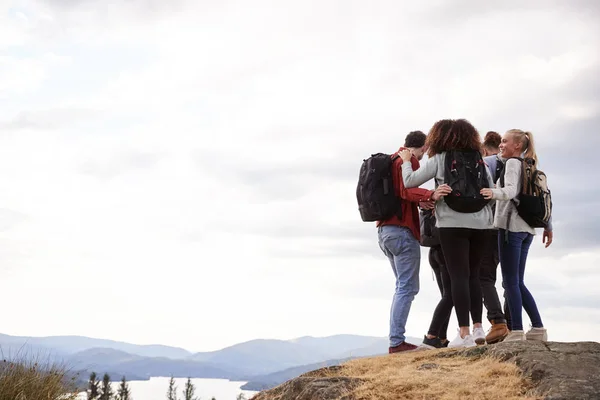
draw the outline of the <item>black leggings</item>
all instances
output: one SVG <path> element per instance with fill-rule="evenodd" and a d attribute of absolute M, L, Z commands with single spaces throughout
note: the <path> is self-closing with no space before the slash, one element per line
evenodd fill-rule
<path fill-rule="evenodd" d="M 486 243 L 490 231 L 464 228 L 439 228 L 440 241 L 450 278 L 452 300 L 455 306 L 459 327 L 470 326 L 469 313 L 474 323 L 482 323 L 482 295 L 479 274 L 481 262 L 486 249 Z M 440 313 L 437 317 L 443 320 L 444 314 Z M 437 325 L 441 327 L 441 320 Z M 434 312 L 434 319 L 437 318 Z"/>
<path fill-rule="evenodd" d="M 428 330 L 428 334 L 442 339 L 447 339 L 447 331 L 453 305 L 451 294 L 451 288 L 450 279 L 445 262 L 441 246 L 435 246 L 430 248 L 429 255 L 429 262 L 434 272 L 436 279 L 442 298 L 438 304 L 434 313 L 434 317 Z M 440 318 L 435 318 L 435 314 L 439 314 Z"/>

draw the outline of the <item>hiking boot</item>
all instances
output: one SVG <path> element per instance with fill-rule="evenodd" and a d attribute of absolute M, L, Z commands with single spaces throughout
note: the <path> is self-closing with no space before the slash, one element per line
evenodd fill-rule
<path fill-rule="evenodd" d="M 451 341 L 448 345 L 448 348 L 458 348 L 462 347 L 466 348 L 470 347 L 474 347 L 477 345 L 476 344 L 471 335 L 467 335 L 463 338 L 461 338 L 460 333 L 460 331 L 458 331 L 457 337 Z"/>
<path fill-rule="evenodd" d="M 509 333 L 504 340 L 504 342 L 521 341 L 525 341 L 526 339 L 525 334 L 523 330 L 514 330 Z"/>
<path fill-rule="evenodd" d="M 473 335 L 472 335 L 474 340 L 477 345 L 484 345 L 486 341 L 486 336 L 484 331 L 481 327 L 479 328 L 474 328 L 473 331 Z"/>
<path fill-rule="evenodd" d="M 546 328 L 536 328 L 532 327 L 526 334 L 526 340 L 530 340 L 541 341 L 545 342 L 548 340 Z"/>
<path fill-rule="evenodd" d="M 399 346 L 389 347 L 389 354 L 391 354 L 401 352 L 410 351 L 414 350 L 418 348 L 418 346 L 406 342 L 402 342 Z"/>
<path fill-rule="evenodd" d="M 427 338 L 427 336 L 424 336 L 424 339 L 421 346 L 424 347 L 431 349 L 437 349 L 442 348 L 444 347 L 442 343 L 440 338 L 436 337 L 431 339 Z"/>
<path fill-rule="evenodd" d="M 488 344 L 492 344 L 497 343 L 502 341 L 506 338 L 509 333 L 506 323 L 497 323 L 492 320 L 492 325 L 485 339 Z"/>
<path fill-rule="evenodd" d="M 449 340 L 445 339 L 440 339 L 442 346 L 442 348 L 447 348 L 450 342 Z"/>

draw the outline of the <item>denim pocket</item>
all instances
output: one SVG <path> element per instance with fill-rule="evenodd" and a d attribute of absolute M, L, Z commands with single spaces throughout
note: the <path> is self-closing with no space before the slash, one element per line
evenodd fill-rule
<path fill-rule="evenodd" d="M 385 247 L 391 254 L 395 256 L 399 256 L 403 251 L 406 243 L 407 237 L 410 233 L 407 228 L 403 227 L 389 227 L 383 231 L 381 237 L 381 241 Z"/>

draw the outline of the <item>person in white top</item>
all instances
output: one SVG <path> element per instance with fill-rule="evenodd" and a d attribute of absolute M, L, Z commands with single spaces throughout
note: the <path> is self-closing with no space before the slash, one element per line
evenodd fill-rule
<path fill-rule="evenodd" d="M 511 129 L 504 134 L 500 147 L 501 156 L 506 160 L 503 178 L 499 179 L 495 189 L 482 188 L 481 193 L 486 199 L 497 199 L 494 226 L 499 229 L 498 240 L 499 252 L 503 282 L 511 316 L 510 332 L 504 341 L 537 340 L 547 341 L 547 332 L 544 326 L 537 306 L 533 296 L 525 285 L 524 276 L 528 252 L 536 231 L 520 217 L 516 207 L 522 187 L 522 161 L 518 158 L 522 155 L 526 158 L 534 159 L 537 166 L 537 157 L 534 145 L 534 139 L 532 134 L 518 129 Z M 523 307 L 530 318 L 532 327 L 526 335 L 523 330 L 522 311 Z M 551 230 L 545 229 L 543 236 L 543 241 L 547 247 L 552 243 L 553 235 Z"/>

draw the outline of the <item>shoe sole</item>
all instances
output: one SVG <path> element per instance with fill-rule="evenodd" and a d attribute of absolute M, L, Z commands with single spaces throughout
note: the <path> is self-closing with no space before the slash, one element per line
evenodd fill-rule
<path fill-rule="evenodd" d="M 485 341 L 489 344 L 493 344 L 501 342 L 507 337 L 509 333 L 508 332 L 502 336 L 499 337 L 492 341 Z"/>
<path fill-rule="evenodd" d="M 535 341 L 546 342 L 548 341 L 547 338 L 532 338 L 526 337 L 526 340 L 529 341 Z"/>

